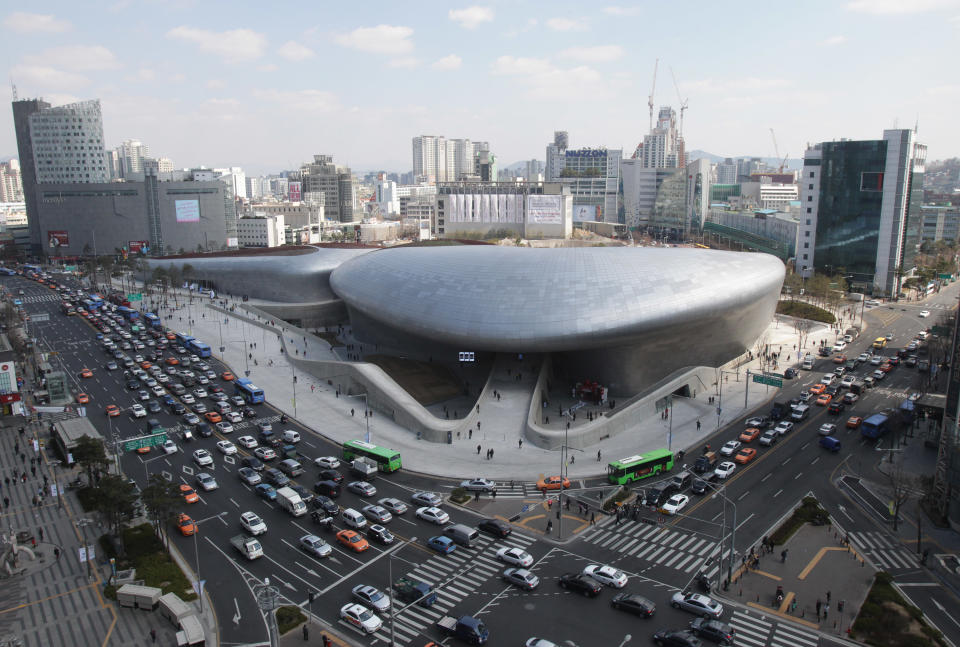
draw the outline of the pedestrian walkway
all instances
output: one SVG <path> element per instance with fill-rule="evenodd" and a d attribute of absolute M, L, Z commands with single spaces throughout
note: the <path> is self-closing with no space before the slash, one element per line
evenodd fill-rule
<path fill-rule="evenodd" d="M 735 610 L 730 618 L 729 623 L 735 630 L 737 645 L 748 647 L 816 647 L 820 644 L 818 635 L 809 631 L 805 631 L 793 625 L 778 621 L 764 614 L 759 615 L 753 610 Z"/>
<path fill-rule="evenodd" d="M 869 531 L 865 532 L 849 532 L 850 543 L 879 570 L 883 570 L 895 574 L 899 570 L 915 570 L 919 563 L 919 557 L 914 550 L 911 550 L 896 542 L 890 534 L 877 531 Z"/>

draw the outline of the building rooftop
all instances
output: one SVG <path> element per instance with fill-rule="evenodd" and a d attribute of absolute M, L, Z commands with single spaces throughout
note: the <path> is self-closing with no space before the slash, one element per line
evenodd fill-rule
<path fill-rule="evenodd" d="M 55 426 L 68 449 L 74 446 L 79 439 L 85 435 L 97 440 L 104 441 L 103 437 L 100 433 L 86 417 L 78 417 L 55 422 Z"/>

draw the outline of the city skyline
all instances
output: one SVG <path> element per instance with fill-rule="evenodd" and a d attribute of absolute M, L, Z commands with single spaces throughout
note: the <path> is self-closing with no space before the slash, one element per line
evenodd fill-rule
<path fill-rule="evenodd" d="M 780 156 L 801 157 L 808 142 L 873 138 L 879 129 L 917 126 L 932 161 L 960 154 L 960 138 L 941 105 L 960 95 L 960 85 L 943 76 L 935 60 L 951 60 L 960 23 L 960 0 L 815 2 L 805 5 L 805 12 L 769 9 L 748 16 L 712 5 L 672 16 L 632 2 L 587 9 L 575 3 L 553 3 L 548 10 L 532 3 L 434 6 L 413 11 L 385 3 L 358 9 L 334 6 L 263 15 L 261 6 L 234 2 L 228 15 L 212 5 L 184 1 L 163 6 L 124 0 L 104 9 L 61 2 L 46 3 L 41 13 L 14 11 L 0 15 L 0 30 L 8 44 L 7 76 L 22 98 L 41 97 L 55 105 L 88 99 L 101 99 L 106 149 L 132 138 L 145 142 L 152 155 L 171 158 L 175 166 L 240 166 L 255 174 L 295 169 L 321 151 L 356 170 L 410 171 L 410 139 L 419 135 L 465 136 L 489 142 L 502 167 L 541 156 L 555 129 L 569 131 L 571 147 L 622 148 L 627 157 L 648 132 L 648 105 L 655 61 L 659 59 L 653 111 L 688 101 L 683 130 L 688 151 L 698 149 L 722 156 L 775 156 L 769 128 L 775 129 Z M 12 112 L 0 110 L 0 158 L 17 156 Z"/>

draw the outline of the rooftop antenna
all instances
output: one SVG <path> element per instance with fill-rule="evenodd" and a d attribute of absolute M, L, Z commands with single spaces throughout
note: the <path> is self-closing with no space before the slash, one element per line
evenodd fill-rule
<path fill-rule="evenodd" d="M 654 95 L 656 82 L 657 70 L 659 60 L 658 57 L 655 61 L 655 63 L 652 86 L 648 99 L 649 115 L 649 131 L 652 131 L 653 127 L 654 101 Z"/>

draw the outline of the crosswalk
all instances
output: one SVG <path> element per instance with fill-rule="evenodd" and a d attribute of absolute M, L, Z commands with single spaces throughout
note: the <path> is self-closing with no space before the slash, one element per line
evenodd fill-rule
<path fill-rule="evenodd" d="M 697 572 L 709 559 L 711 565 L 705 571 L 709 577 L 715 576 L 719 567 L 718 555 L 721 549 L 716 539 L 673 529 L 669 527 L 629 521 L 616 525 L 613 517 L 607 517 L 596 526 L 584 532 L 581 539 L 598 547 L 614 550 L 621 555 L 689 573 Z M 724 546 L 722 550 L 722 559 L 726 559 L 730 547 Z"/>
<path fill-rule="evenodd" d="M 735 629 L 735 641 L 737 645 L 752 647 L 816 647 L 819 643 L 819 639 L 816 634 L 799 629 L 793 625 L 773 621 L 771 617 L 752 614 L 748 611 L 736 610 L 728 622 Z"/>
<path fill-rule="evenodd" d="M 914 553 L 897 542 L 888 537 L 884 533 L 877 531 L 870 531 L 866 532 L 849 532 L 850 541 L 860 553 L 868 557 L 874 565 L 883 570 L 912 569 L 917 567 L 918 559 Z"/>
<path fill-rule="evenodd" d="M 497 488 L 496 499 L 527 499 L 537 497 L 541 497 L 541 493 L 537 488 L 536 482 L 510 481 L 496 481 Z M 485 499 L 491 496 L 485 493 L 480 496 Z M 556 498 L 556 493 L 552 493 L 552 497 Z M 449 486 L 451 490 L 456 486 Z"/>
<path fill-rule="evenodd" d="M 32 304 L 46 302 L 60 302 L 60 296 L 54 293 L 46 293 L 44 294 L 34 295 L 19 297 L 22 303 L 27 304 Z"/>
<path fill-rule="evenodd" d="M 394 617 L 396 642 L 405 645 L 415 640 L 425 632 L 438 620 L 489 580 L 497 577 L 508 565 L 497 560 L 495 556 L 496 550 L 503 547 L 514 547 L 525 549 L 534 542 L 534 538 L 514 533 L 510 537 L 498 541 L 484 534 L 473 550 L 459 549 L 448 555 L 435 555 L 412 570 L 408 575 L 432 586 L 438 595 L 437 603 L 428 608 L 410 604 Z M 381 631 L 373 635 L 374 642 L 390 643 L 390 627 L 386 625 Z"/>

